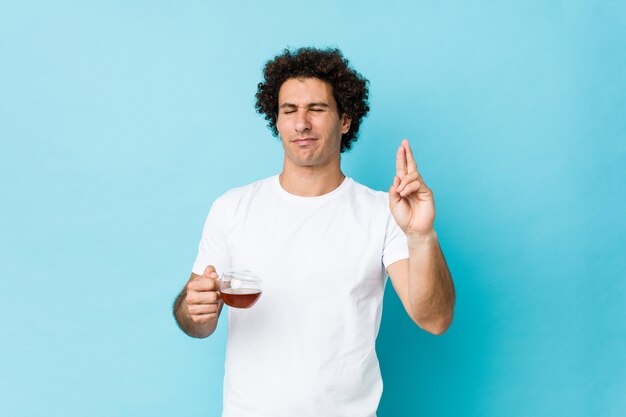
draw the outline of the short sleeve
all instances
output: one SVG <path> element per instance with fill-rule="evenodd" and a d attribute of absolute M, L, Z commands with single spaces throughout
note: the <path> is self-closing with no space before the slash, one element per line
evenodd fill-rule
<path fill-rule="evenodd" d="M 230 257 L 226 238 L 227 236 L 227 223 L 224 208 L 224 202 L 222 198 L 218 198 L 212 205 L 207 216 L 203 229 L 202 236 L 198 248 L 198 252 L 192 268 L 193 273 L 201 275 L 208 265 L 213 265 L 219 274 L 225 269 L 230 268 Z"/>
<path fill-rule="evenodd" d="M 407 239 L 404 233 L 397 224 L 390 211 L 387 210 L 388 214 L 387 223 L 383 253 L 383 263 L 385 270 L 392 264 L 403 259 L 408 259 L 409 255 Z"/>

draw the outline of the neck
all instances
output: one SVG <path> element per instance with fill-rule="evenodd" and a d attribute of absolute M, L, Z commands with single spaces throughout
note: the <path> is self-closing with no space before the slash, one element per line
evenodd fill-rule
<path fill-rule="evenodd" d="M 341 185 L 345 177 L 340 168 L 340 164 L 334 164 L 328 167 L 315 167 L 299 166 L 292 164 L 285 160 L 282 172 L 279 177 L 280 184 L 285 191 L 298 196 L 309 197 L 321 196 L 334 190 Z"/>

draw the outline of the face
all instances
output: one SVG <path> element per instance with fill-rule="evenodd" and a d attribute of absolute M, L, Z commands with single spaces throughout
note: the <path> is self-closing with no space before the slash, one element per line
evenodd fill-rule
<path fill-rule="evenodd" d="M 350 126 L 350 119 L 343 115 L 339 115 L 336 103 L 332 93 L 332 88 L 330 84 L 317 78 L 292 78 L 284 82 L 279 90 L 278 105 L 278 114 L 276 125 L 281 138 L 285 154 L 285 164 L 291 163 L 300 166 L 316 166 L 323 167 L 334 163 L 339 164 L 340 147 L 342 134 L 347 133 Z"/>

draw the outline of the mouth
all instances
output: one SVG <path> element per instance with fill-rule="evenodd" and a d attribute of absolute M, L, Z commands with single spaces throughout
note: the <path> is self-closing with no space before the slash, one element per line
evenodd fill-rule
<path fill-rule="evenodd" d="M 318 139 L 316 138 L 312 138 L 308 137 L 306 138 L 300 138 L 292 140 L 293 143 L 299 146 L 305 146 L 311 144 Z"/>

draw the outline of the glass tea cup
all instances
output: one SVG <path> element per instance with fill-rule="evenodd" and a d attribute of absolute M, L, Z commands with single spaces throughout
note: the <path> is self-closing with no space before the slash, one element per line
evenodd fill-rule
<path fill-rule="evenodd" d="M 219 280 L 219 289 L 223 302 L 231 307 L 240 308 L 251 308 L 258 300 L 262 291 L 262 282 L 260 278 L 250 271 L 237 269 L 226 269 L 222 274 Z"/>

